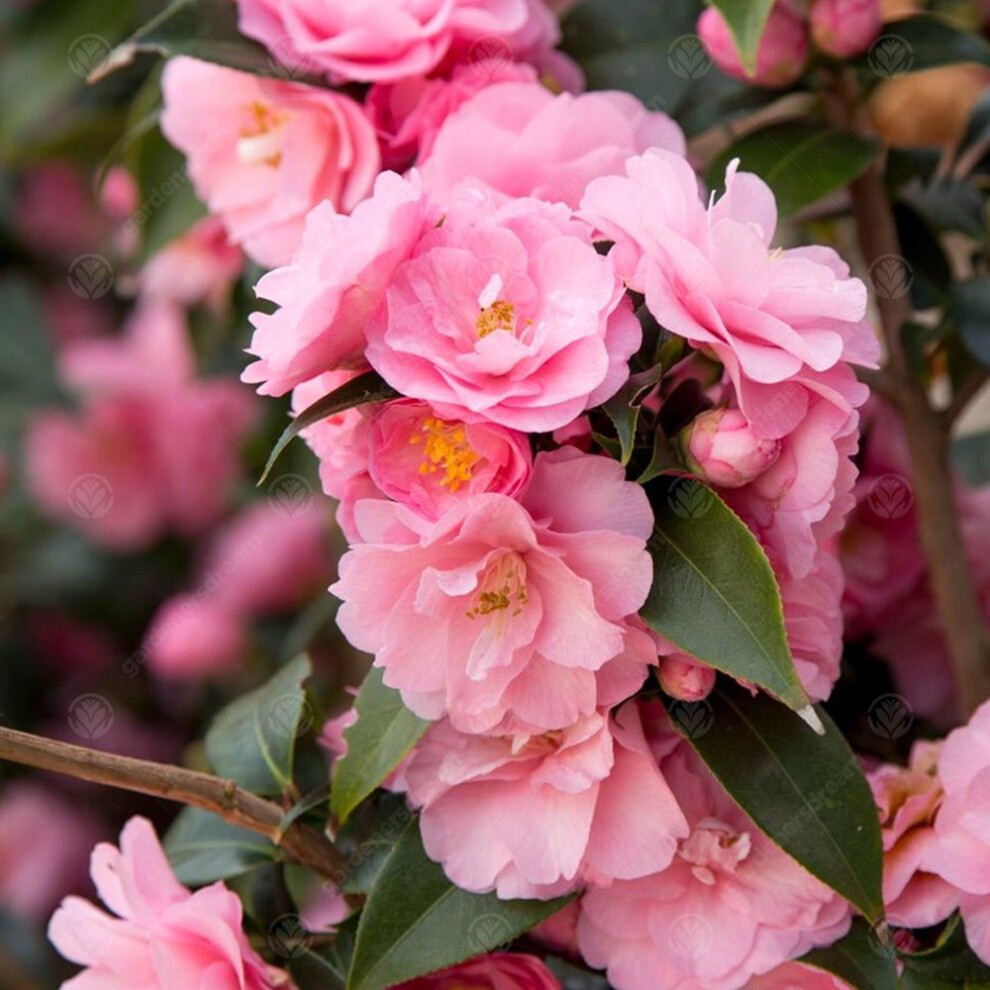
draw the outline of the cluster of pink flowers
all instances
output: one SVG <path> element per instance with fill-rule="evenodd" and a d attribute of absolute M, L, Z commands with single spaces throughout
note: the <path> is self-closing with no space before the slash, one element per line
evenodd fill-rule
<path fill-rule="evenodd" d="M 704 10 L 698 22 L 699 36 L 712 59 L 722 70 L 733 77 L 766 87 L 786 87 L 796 82 L 804 72 L 813 47 L 826 56 L 842 59 L 865 52 L 880 33 L 884 21 L 881 0 L 811 0 L 810 4 L 795 0 L 778 0 L 771 9 L 757 52 L 755 66 L 751 71 L 743 65 L 729 26 L 721 12 L 714 7 Z"/>

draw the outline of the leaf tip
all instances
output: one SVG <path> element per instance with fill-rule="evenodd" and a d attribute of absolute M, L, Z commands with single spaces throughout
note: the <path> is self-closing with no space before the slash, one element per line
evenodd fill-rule
<path fill-rule="evenodd" d="M 812 705 L 810 703 L 797 711 L 798 716 L 819 736 L 823 736 L 827 733 L 825 727 L 817 713 Z"/>

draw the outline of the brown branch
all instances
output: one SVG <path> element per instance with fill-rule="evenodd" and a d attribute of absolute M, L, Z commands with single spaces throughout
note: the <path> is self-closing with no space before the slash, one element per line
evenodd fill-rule
<path fill-rule="evenodd" d="M 986 369 L 978 368 L 970 376 L 955 392 L 948 407 L 941 412 L 942 423 L 946 429 L 950 428 L 980 391 L 990 378 L 990 374 Z"/>
<path fill-rule="evenodd" d="M 236 786 L 233 781 L 175 766 L 106 753 L 41 737 L 0 726 L 0 759 L 60 773 L 76 778 L 170 800 L 210 811 L 230 822 L 264 835 L 299 863 L 332 880 L 347 871 L 347 860 L 322 832 L 300 822 L 294 822 L 283 832 L 281 825 L 285 813 L 281 807 Z"/>

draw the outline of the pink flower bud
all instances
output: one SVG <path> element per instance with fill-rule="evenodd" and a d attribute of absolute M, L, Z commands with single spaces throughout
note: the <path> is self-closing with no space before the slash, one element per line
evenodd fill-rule
<path fill-rule="evenodd" d="M 151 668 L 159 677 L 179 681 L 195 681 L 235 671 L 246 649 L 246 632 L 243 618 L 222 604 L 190 595 L 180 595 L 169 599 L 159 608 L 146 635 L 143 647 Z"/>
<path fill-rule="evenodd" d="M 801 75 L 808 57 L 809 47 L 807 24 L 785 3 L 777 3 L 770 12 L 758 49 L 755 72 L 749 74 L 744 68 L 727 23 L 720 12 L 714 8 L 707 8 L 701 15 L 698 22 L 698 33 L 707 51 L 722 71 L 733 77 L 759 86 L 772 87 L 783 87 L 793 84 Z"/>
<path fill-rule="evenodd" d="M 677 654 L 659 658 L 657 676 L 663 691 L 671 697 L 685 701 L 700 701 L 709 695 L 714 687 L 716 679 L 715 669 L 699 663 L 681 654 Z"/>
<path fill-rule="evenodd" d="M 836 57 L 848 57 L 865 52 L 882 29 L 883 18 L 880 0 L 814 0 L 810 9 L 810 25 L 812 38 L 815 44 L 821 51 Z"/>
<path fill-rule="evenodd" d="M 715 409 L 700 414 L 681 436 L 682 449 L 689 469 L 716 486 L 724 488 L 737 488 L 749 483 L 765 471 L 777 459 L 780 449 L 780 441 L 763 439 L 756 436 L 744 414 L 739 409 Z"/>

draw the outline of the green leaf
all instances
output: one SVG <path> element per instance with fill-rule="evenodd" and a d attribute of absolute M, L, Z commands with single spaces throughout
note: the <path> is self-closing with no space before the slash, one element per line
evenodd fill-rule
<path fill-rule="evenodd" d="M 813 950 L 798 961 L 837 976 L 855 990 L 897 990 L 897 975 L 894 950 L 883 944 L 876 932 L 860 918 L 856 918 L 848 935 L 831 946 Z"/>
<path fill-rule="evenodd" d="M 712 707 L 701 731 L 693 731 L 673 720 L 723 786 L 763 832 L 803 866 L 859 909 L 872 922 L 883 915 L 881 838 L 873 795 L 856 758 L 838 729 L 823 710 L 818 710 L 826 729 L 823 736 L 813 734 L 797 715 L 762 694 L 754 696 L 738 685 L 723 684 L 707 699 Z"/>
<path fill-rule="evenodd" d="M 349 990 L 380 990 L 493 950 L 519 936 L 564 906 L 572 898 L 566 897 L 548 901 L 502 900 L 495 894 L 472 894 L 455 887 L 446 877 L 441 867 L 426 856 L 415 820 L 406 829 L 379 874 L 361 916 L 347 986 Z"/>
<path fill-rule="evenodd" d="M 910 986 L 927 987 L 936 985 L 936 981 L 947 981 L 948 985 L 972 987 L 990 985 L 990 969 L 972 951 L 967 941 L 963 925 L 957 913 L 949 922 L 937 945 L 923 952 L 901 954 L 906 976 L 911 975 Z"/>
<path fill-rule="evenodd" d="M 291 786 L 296 736 L 309 727 L 311 717 L 304 686 L 313 671 L 309 657 L 302 655 L 283 667 L 263 686 L 231 703 L 216 716 L 205 738 L 206 752 L 213 769 L 219 776 L 232 779 L 240 786 L 257 794 L 278 795 Z"/>
<path fill-rule="evenodd" d="M 769 13 L 776 0 L 709 0 L 712 6 L 721 12 L 727 23 L 744 66 L 750 73 L 755 70 L 758 47 Z"/>
<path fill-rule="evenodd" d="M 805 710 L 810 704 L 794 666 L 786 637 L 780 593 L 767 557 L 750 530 L 713 491 L 692 478 L 665 475 L 646 486 L 655 512 L 655 529 L 648 546 L 654 562 L 654 582 L 640 614 L 649 626 L 688 653 L 731 676 L 757 685 L 796 710 Z"/>
<path fill-rule="evenodd" d="M 368 371 L 356 377 L 315 402 L 295 417 L 279 438 L 272 450 L 258 484 L 262 484 L 282 452 L 292 439 L 309 426 L 344 411 L 361 405 L 393 399 L 399 397 L 399 393 L 384 381 L 376 371 Z"/>
<path fill-rule="evenodd" d="M 734 158 L 740 158 L 740 169 L 758 174 L 776 194 L 778 211 L 781 216 L 788 216 L 843 188 L 864 172 L 880 153 L 882 145 L 877 140 L 847 133 L 816 122 L 788 120 L 773 124 L 751 132 L 732 144 L 709 165 L 704 175 L 711 188 L 722 188 L 726 166 Z"/>
<path fill-rule="evenodd" d="M 331 800 L 331 810 L 342 823 L 360 802 L 377 788 L 409 752 L 424 733 L 429 723 L 417 717 L 404 706 L 399 692 L 384 685 L 382 669 L 371 667 L 366 676 L 354 705 L 358 715 L 357 721 L 343 732 L 348 751 L 334 766 Z"/>
<path fill-rule="evenodd" d="M 950 315 L 954 320 L 964 345 L 984 367 L 990 368 L 990 276 L 956 283 L 951 286 L 950 293 L 951 308 Z"/>
<path fill-rule="evenodd" d="M 968 486 L 977 487 L 990 481 L 990 431 L 983 431 L 978 433 L 968 434 L 953 440 L 951 447 L 951 456 L 954 464 L 962 474 Z"/>
<path fill-rule="evenodd" d="M 231 824 L 213 813 L 195 807 L 186 807 L 176 818 L 165 837 L 163 845 L 169 860 L 180 882 L 192 886 L 201 886 L 240 875 L 263 863 L 274 861 L 276 848 L 270 841 L 254 832 Z"/>
<path fill-rule="evenodd" d="M 283 64 L 262 45 L 242 35 L 238 28 L 237 7 L 226 0 L 177 0 L 113 50 L 91 75 L 91 81 L 95 81 L 131 63 L 139 52 L 154 52 L 166 57 L 184 55 L 259 75 L 326 85 L 324 80 L 304 74 L 302 62 L 288 59 Z"/>
<path fill-rule="evenodd" d="M 656 367 L 631 375 L 625 385 L 609 400 L 602 407 L 614 425 L 620 442 L 621 455 L 620 459 L 623 466 L 628 465 L 635 446 L 637 426 L 642 402 L 661 378 L 664 370 L 662 364 Z"/>
<path fill-rule="evenodd" d="M 960 29 L 942 18 L 931 15 L 919 15 L 894 21 L 885 25 L 882 33 L 859 63 L 874 76 L 884 79 L 946 65 L 961 63 L 975 63 L 990 67 L 990 46 L 983 37 L 974 31 Z"/>
<path fill-rule="evenodd" d="M 283 833 L 297 820 L 310 811 L 328 802 L 330 791 L 329 785 L 324 784 L 307 793 L 301 798 L 287 811 L 279 825 L 279 831 Z"/>

